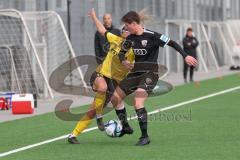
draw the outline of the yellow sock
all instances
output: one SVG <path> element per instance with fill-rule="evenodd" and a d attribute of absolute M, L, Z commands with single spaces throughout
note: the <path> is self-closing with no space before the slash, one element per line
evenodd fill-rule
<path fill-rule="evenodd" d="M 88 127 L 92 120 L 92 118 L 87 115 L 85 115 L 77 124 L 75 128 L 72 133 L 73 135 L 77 137 L 79 134 L 80 134 Z"/>
<path fill-rule="evenodd" d="M 101 94 L 97 93 L 94 100 L 92 109 L 93 108 L 96 110 L 94 111 L 90 109 L 90 112 L 89 112 L 82 118 L 80 120 L 77 124 L 75 128 L 72 133 L 73 135 L 77 137 L 80 134 L 88 127 L 94 117 L 95 114 L 100 115 L 101 115 L 103 110 L 103 106 L 105 102 L 105 98 L 106 96 L 105 94 Z M 91 112 L 95 112 L 94 114 Z"/>

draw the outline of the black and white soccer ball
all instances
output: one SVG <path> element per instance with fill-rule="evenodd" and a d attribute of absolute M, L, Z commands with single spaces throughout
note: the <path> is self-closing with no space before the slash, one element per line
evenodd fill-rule
<path fill-rule="evenodd" d="M 120 136 L 122 130 L 122 126 L 120 122 L 115 120 L 109 120 L 105 125 L 105 131 L 106 135 L 113 138 L 118 137 L 119 137 L 119 134 Z"/>

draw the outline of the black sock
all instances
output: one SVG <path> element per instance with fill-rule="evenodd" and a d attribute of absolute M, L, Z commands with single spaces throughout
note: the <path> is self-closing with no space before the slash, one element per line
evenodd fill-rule
<path fill-rule="evenodd" d="M 143 108 L 136 110 L 136 111 L 138 118 L 139 124 L 142 134 L 141 138 L 142 137 L 148 137 L 147 128 L 147 112 L 145 108 Z"/>
<path fill-rule="evenodd" d="M 125 108 L 121 110 L 115 110 L 117 115 L 123 126 L 124 127 L 129 126 L 127 118 L 127 113 Z"/>

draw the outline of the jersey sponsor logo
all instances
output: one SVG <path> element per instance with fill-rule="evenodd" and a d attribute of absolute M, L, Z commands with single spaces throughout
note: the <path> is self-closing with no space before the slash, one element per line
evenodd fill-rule
<path fill-rule="evenodd" d="M 146 47 L 148 42 L 147 40 L 142 40 L 141 43 L 143 47 Z"/>
<path fill-rule="evenodd" d="M 170 38 L 164 35 L 161 35 L 160 40 L 161 40 L 166 43 L 166 41 L 167 43 L 169 39 Z"/>
<path fill-rule="evenodd" d="M 134 54 L 137 55 L 142 55 L 142 56 L 147 54 L 147 50 L 145 49 L 134 49 Z"/>

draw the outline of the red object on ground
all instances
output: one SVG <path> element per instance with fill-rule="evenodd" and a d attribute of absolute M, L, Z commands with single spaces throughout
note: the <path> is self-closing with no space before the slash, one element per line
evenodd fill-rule
<path fill-rule="evenodd" d="M 8 109 L 7 102 L 6 104 L 6 99 L 2 97 L 0 97 L 0 110 L 4 110 Z"/>
<path fill-rule="evenodd" d="M 32 94 L 16 94 L 12 96 L 12 114 L 32 114 L 34 111 L 34 99 Z"/>

